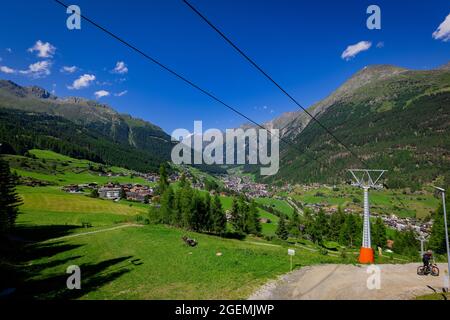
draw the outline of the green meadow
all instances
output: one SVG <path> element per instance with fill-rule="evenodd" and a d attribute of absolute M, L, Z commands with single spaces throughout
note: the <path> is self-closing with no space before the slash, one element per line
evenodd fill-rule
<path fill-rule="evenodd" d="M 207 235 L 188 233 L 200 243 L 195 248 L 187 247 L 181 240 L 184 231 L 162 226 L 143 226 L 118 229 L 65 239 L 51 240 L 41 243 L 36 247 L 45 246 L 58 252 L 54 255 L 37 258 L 32 261 L 33 267 L 41 271 L 31 278 L 34 284 L 30 293 L 37 298 L 49 299 L 56 298 L 104 299 L 244 299 L 267 280 L 290 270 L 290 264 L 286 247 L 260 244 L 251 242 L 219 238 Z M 64 290 L 65 281 L 57 282 L 64 277 L 67 266 L 74 264 L 81 267 L 83 280 L 81 291 L 75 293 Z M 295 267 L 319 263 L 340 263 L 340 258 L 319 255 L 305 250 L 297 250 L 298 254 L 294 258 Z"/>
<path fill-rule="evenodd" d="M 165 226 L 143 225 L 136 224 L 136 216 L 146 216 L 148 206 L 140 204 L 93 199 L 84 195 L 63 193 L 58 187 L 21 187 L 17 188 L 24 201 L 18 221 L 18 236 L 28 241 L 37 241 L 25 246 L 16 262 L 24 267 L 20 268 L 28 279 L 17 287 L 19 297 L 31 297 L 41 299 L 67 298 L 86 299 L 244 299 L 266 281 L 288 271 L 290 267 L 286 246 L 275 245 L 250 236 L 244 241 L 223 238 L 189 232 Z M 307 250 L 297 249 L 297 254 L 294 258 L 295 267 L 319 263 L 338 263 L 346 261 L 336 256 L 323 255 Z M 82 291 L 65 291 L 66 268 L 70 265 L 79 265 L 82 271 Z M 180 238 L 186 234 L 200 242 L 196 248 L 187 247 Z M 92 222 L 92 228 L 81 228 L 81 222 Z M 263 212 L 262 216 L 266 216 L 276 222 L 276 216 Z M 268 226 L 275 228 L 275 223 L 263 225 Z M 266 230 L 267 234 L 273 234 L 274 230 Z"/>
<path fill-rule="evenodd" d="M 112 166 L 102 165 L 97 164 L 90 161 L 71 158 L 51 151 L 39 150 L 30 150 L 29 153 L 36 157 L 36 159 L 22 156 L 8 155 L 4 157 L 9 163 L 12 170 L 21 176 L 36 179 L 60 186 L 71 184 L 96 183 L 101 184 L 105 184 L 112 181 L 122 183 L 136 183 L 148 185 L 153 184 L 140 177 L 133 176 L 132 172 L 125 169 Z M 90 165 L 97 168 L 102 167 L 113 174 L 124 174 L 125 176 L 112 177 L 104 176 L 100 176 L 99 173 L 88 169 Z"/>
<path fill-rule="evenodd" d="M 283 213 L 288 216 L 292 215 L 294 209 L 285 201 L 280 199 L 272 198 L 260 198 L 256 199 L 256 201 L 261 204 L 271 207 Z"/>
<path fill-rule="evenodd" d="M 11 287 L 16 289 L 16 296 L 20 298 L 51 299 L 245 299 L 263 283 L 291 270 L 287 248 L 296 248 L 296 254 L 293 259 L 294 268 L 321 263 L 356 263 L 356 256 L 351 250 L 345 258 L 336 252 L 322 253 L 313 243 L 282 243 L 277 241 L 269 242 L 257 237 L 249 236 L 244 240 L 227 239 L 205 234 L 200 234 L 165 226 L 144 224 L 150 205 L 122 200 L 118 202 L 93 198 L 85 194 L 72 194 L 61 191 L 61 186 L 65 184 L 94 182 L 105 183 L 111 178 L 98 176 L 87 170 L 93 163 L 74 159 L 45 151 L 33 150 L 36 159 L 27 158 L 25 167 L 21 156 L 8 156 L 13 168 L 19 175 L 55 182 L 54 185 L 42 187 L 19 186 L 17 190 L 23 201 L 17 223 L 18 227 L 15 236 L 19 241 L 11 248 L 12 256 L 1 267 L 6 270 L 0 277 Z M 66 268 L 71 265 L 80 265 L 82 277 L 82 290 L 66 290 Z M 269 219 L 271 223 L 262 223 L 263 235 L 274 236 L 279 218 L 259 207 L 260 216 Z M 289 215 L 294 211 L 285 200 L 264 198 L 256 201 Z M 181 238 L 184 234 L 199 241 L 196 248 L 186 246 Z M 232 197 L 220 197 L 225 210 L 230 210 L 232 203 Z M 118 180 L 124 182 L 143 182 L 126 176 Z M 128 172 L 124 169 L 108 167 L 111 172 Z M 89 228 L 83 227 L 88 222 Z"/>

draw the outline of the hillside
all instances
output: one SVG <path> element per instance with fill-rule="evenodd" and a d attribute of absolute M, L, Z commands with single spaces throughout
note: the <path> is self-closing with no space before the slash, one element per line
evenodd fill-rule
<path fill-rule="evenodd" d="M 3 144 L 3 151 L 22 154 L 27 150 L 33 148 L 48 149 L 78 158 L 83 158 L 108 164 L 121 166 L 142 171 L 155 170 L 161 162 L 169 159 L 172 144 L 169 136 L 160 128 L 148 122 L 126 115 L 120 114 L 108 106 L 92 101 L 79 98 L 59 99 L 40 87 L 22 87 L 10 81 L 0 80 L 0 139 Z"/>
<path fill-rule="evenodd" d="M 450 120 L 450 72 L 447 65 L 435 70 L 416 71 L 385 65 L 377 65 L 365 68 L 357 73 L 327 98 L 310 108 L 312 113 L 341 140 L 352 148 L 372 168 L 382 168 L 390 170 L 387 179 L 392 187 L 418 186 L 431 181 L 442 175 L 449 175 L 450 161 L 450 140 L 449 136 Z M 270 124 L 274 127 L 282 128 L 287 126 L 282 135 L 295 142 L 297 149 L 282 144 L 280 172 L 275 176 L 266 179 L 269 181 L 314 182 L 338 182 L 346 179 L 345 170 L 354 167 L 361 167 L 360 163 L 326 133 L 304 113 L 295 112 L 274 120 Z"/>
<path fill-rule="evenodd" d="M 64 192 L 60 187 L 70 184 L 93 183 L 106 184 L 109 180 L 124 183 L 153 184 L 140 177 L 134 177 L 129 170 L 115 167 L 104 167 L 107 172 L 123 174 L 119 177 L 99 176 L 96 169 L 101 165 L 91 161 L 75 159 L 45 150 L 30 150 L 30 157 L 11 155 L 2 156 L 19 176 L 21 181 L 31 178 L 51 183 L 45 186 L 28 186 L 22 183 L 16 189 L 23 201 L 13 237 L 22 241 L 11 241 L 6 248 L 0 245 L 0 289 L 15 288 L 10 297 L 14 299 L 216 299 L 243 299 L 268 280 L 288 271 L 290 267 L 286 254 L 287 244 L 267 241 L 255 236 L 249 236 L 244 240 L 228 239 L 162 225 L 150 225 L 146 222 L 150 205 L 126 200 L 114 201 L 91 197 L 88 189 L 78 193 Z M 356 261 L 353 253 L 344 258 L 336 253 L 320 254 L 315 245 L 303 241 L 302 248 L 293 259 L 294 267 L 324 263 L 348 263 Z M 83 281 L 82 290 L 66 290 L 66 282 L 60 280 L 69 265 L 79 265 L 83 271 Z M 261 210 L 261 216 L 273 220 L 262 228 L 265 235 L 273 235 L 277 220 L 275 216 Z M 184 234 L 199 241 L 194 248 L 185 245 L 181 238 Z M 223 196 L 221 199 L 225 210 L 232 207 L 232 198 Z M 283 201 L 272 199 L 280 209 Z M 285 210 L 292 211 L 285 203 Z"/>

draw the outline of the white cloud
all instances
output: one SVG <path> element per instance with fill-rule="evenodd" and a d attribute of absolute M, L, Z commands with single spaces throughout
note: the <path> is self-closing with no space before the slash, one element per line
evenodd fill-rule
<path fill-rule="evenodd" d="M 79 69 L 75 66 L 63 66 L 60 70 L 60 72 L 64 73 L 68 73 L 71 74 L 77 71 Z"/>
<path fill-rule="evenodd" d="M 444 21 L 440 24 L 436 31 L 433 32 L 432 37 L 437 40 L 441 40 L 445 42 L 446 42 L 450 40 L 450 14 L 448 14 Z"/>
<path fill-rule="evenodd" d="M 55 47 L 48 42 L 45 43 L 40 40 L 38 40 L 33 47 L 29 48 L 28 51 L 31 52 L 38 52 L 37 56 L 41 58 L 49 58 L 53 56 L 56 50 L 56 47 Z"/>
<path fill-rule="evenodd" d="M 68 89 L 73 90 L 77 90 L 88 87 L 91 83 L 91 82 L 95 81 L 96 77 L 93 75 L 89 74 L 85 74 L 81 76 L 73 82 L 72 86 L 68 86 Z"/>
<path fill-rule="evenodd" d="M 13 69 L 6 66 L 0 66 L 0 72 L 6 73 L 7 74 L 11 74 L 16 73 L 16 70 Z"/>
<path fill-rule="evenodd" d="M 123 61 L 118 61 L 116 64 L 115 68 L 112 71 L 113 73 L 124 74 L 128 73 L 128 69 L 126 65 Z"/>
<path fill-rule="evenodd" d="M 383 48 L 384 46 L 384 42 L 381 41 L 377 43 L 376 47 L 379 48 Z"/>
<path fill-rule="evenodd" d="M 120 97 L 128 93 L 128 91 L 127 90 L 117 93 L 115 93 L 114 96 L 119 97 Z"/>
<path fill-rule="evenodd" d="M 97 99 L 99 99 L 103 97 L 109 96 L 110 94 L 109 92 L 104 90 L 100 90 L 100 91 L 95 92 L 95 95 Z"/>
<path fill-rule="evenodd" d="M 27 70 L 23 70 L 19 72 L 22 74 L 29 75 L 35 78 L 41 78 L 50 75 L 51 73 L 50 69 L 52 64 L 51 61 L 45 60 L 44 61 L 40 61 L 33 64 L 30 64 Z"/>
<path fill-rule="evenodd" d="M 352 45 L 349 45 L 343 53 L 342 52 L 341 58 L 347 60 L 347 61 L 351 59 L 361 52 L 368 50 L 372 45 L 372 43 L 368 41 L 361 41 L 356 44 Z"/>

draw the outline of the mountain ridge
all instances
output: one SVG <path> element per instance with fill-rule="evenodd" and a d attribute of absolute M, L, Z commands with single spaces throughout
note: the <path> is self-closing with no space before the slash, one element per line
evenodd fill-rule
<path fill-rule="evenodd" d="M 335 91 L 309 109 L 318 120 L 351 149 L 372 168 L 390 168 L 390 185 L 398 187 L 413 186 L 432 181 L 440 176 L 445 176 L 446 181 L 450 182 L 450 89 L 450 71 L 445 67 L 429 70 L 412 70 L 386 65 L 378 65 L 361 69 Z M 283 125 L 288 124 L 282 135 L 293 142 L 297 148 L 280 144 L 280 171 L 275 177 L 260 177 L 262 181 L 274 182 L 343 182 L 347 169 L 362 166 L 359 162 L 305 113 L 298 111 L 284 116 Z M 280 116 L 271 123 L 279 121 Z"/>
<path fill-rule="evenodd" d="M 154 143 L 151 139 L 170 144 L 171 140 L 170 136 L 166 133 L 158 126 L 142 119 L 133 118 L 131 115 L 121 114 L 108 105 L 100 103 L 98 101 L 75 97 L 58 98 L 42 88 L 37 86 L 23 87 L 9 80 L 0 80 L 0 108 L 15 109 L 26 111 L 38 112 L 63 117 L 75 123 L 97 130 L 110 137 L 115 141 L 127 144 L 133 140 L 133 146 L 140 148 L 148 148 Z"/>
<path fill-rule="evenodd" d="M 367 66 L 355 73 L 335 90 L 328 95 L 323 99 L 307 108 L 308 112 L 315 117 L 337 102 L 346 98 L 357 90 L 369 84 L 377 81 L 381 81 L 410 72 L 418 72 L 443 71 L 450 70 L 450 62 L 438 68 L 429 70 L 414 70 L 388 64 L 376 64 Z M 313 119 L 302 110 L 286 112 L 275 118 L 263 124 L 267 129 L 282 129 L 279 133 L 283 136 L 299 134 L 309 123 Z"/>
<path fill-rule="evenodd" d="M 0 141 L 5 145 L 2 149 L 22 154 L 32 147 L 45 148 L 74 157 L 84 157 L 89 160 L 104 162 L 110 164 L 123 166 L 142 171 L 150 170 L 155 171 L 161 162 L 169 161 L 173 144 L 170 136 L 159 127 L 145 120 L 134 118 L 130 115 L 119 113 L 111 107 L 93 100 L 75 97 L 59 98 L 43 88 L 36 86 L 25 87 L 9 80 L 0 80 Z M 20 119 L 27 119 L 27 125 Z M 15 126 L 10 125 L 15 122 Z"/>

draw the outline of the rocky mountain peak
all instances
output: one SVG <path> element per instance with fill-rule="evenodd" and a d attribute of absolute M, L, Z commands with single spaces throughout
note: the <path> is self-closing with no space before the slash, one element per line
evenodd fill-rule
<path fill-rule="evenodd" d="M 31 87 L 26 87 L 24 88 L 27 93 L 32 96 L 36 97 L 40 99 L 56 99 L 56 97 L 46 90 L 40 87 L 36 86 L 29 86 Z"/>

